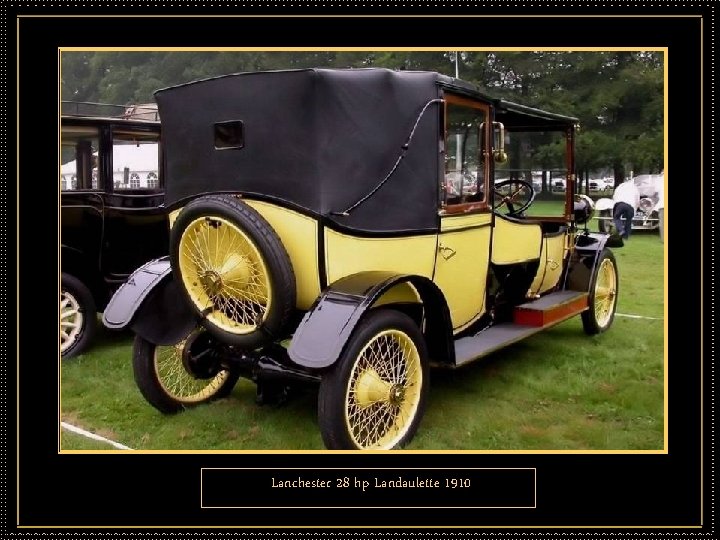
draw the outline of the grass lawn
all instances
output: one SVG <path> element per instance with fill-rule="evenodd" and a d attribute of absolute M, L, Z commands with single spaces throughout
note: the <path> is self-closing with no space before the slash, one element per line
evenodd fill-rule
<path fill-rule="evenodd" d="M 641 315 L 659 320 L 617 317 L 609 332 L 590 338 L 583 333 L 579 316 L 457 371 L 432 371 L 427 411 L 409 450 L 663 450 L 664 422 L 664 354 L 663 245 L 656 234 L 634 234 L 623 248 L 614 250 L 619 268 L 620 282 L 618 313 Z M 131 335 L 112 333 L 101 328 L 94 347 L 86 354 L 61 363 L 61 419 L 138 450 L 206 450 L 323 449 L 316 416 L 316 394 L 310 390 L 282 406 L 259 406 L 254 403 L 255 385 L 242 379 L 228 398 L 171 416 L 164 416 L 146 403 L 135 386 L 131 365 Z M 112 449 L 103 443 L 86 440 L 72 433 L 62 432 L 61 445 L 64 450 Z"/>

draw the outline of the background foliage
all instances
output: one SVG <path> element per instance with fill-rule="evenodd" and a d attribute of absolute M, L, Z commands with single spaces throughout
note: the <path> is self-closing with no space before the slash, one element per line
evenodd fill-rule
<path fill-rule="evenodd" d="M 490 51 L 448 52 L 323 51 L 285 52 L 254 51 L 250 52 L 62 52 L 61 98 L 65 100 L 124 104 L 153 102 L 152 94 L 157 89 L 198 79 L 243 71 L 321 67 L 348 68 L 377 67 L 413 70 L 431 70 L 454 76 L 457 70 L 461 79 L 474 83 L 494 97 L 499 97 L 579 118 L 582 127 L 577 142 L 577 171 L 587 179 L 588 174 L 613 176 L 617 184 L 632 170 L 635 174 L 660 172 L 663 166 L 664 85 L 663 54 L 659 52 L 494 52 Z"/>

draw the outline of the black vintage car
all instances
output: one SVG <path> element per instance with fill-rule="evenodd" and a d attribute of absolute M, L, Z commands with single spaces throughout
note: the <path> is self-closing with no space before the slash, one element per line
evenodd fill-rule
<path fill-rule="evenodd" d="M 60 351 L 63 358 L 79 354 L 90 344 L 97 322 L 97 312 L 103 311 L 112 294 L 140 264 L 167 253 L 168 230 L 164 202 L 159 140 L 160 128 L 156 109 L 144 110 L 98 104 L 64 102 L 61 118 L 60 185 L 61 195 L 61 234 L 60 339 Z"/>
<path fill-rule="evenodd" d="M 613 322 L 618 292 L 617 267 L 606 236 L 585 229 L 594 209 L 590 198 L 575 195 L 574 146 L 577 119 L 489 97 L 471 84 L 436 73 L 378 69 L 338 70 L 319 69 L 235 74 L 164 89 L 155 93 L 163 123 L 163 142 L 166 159 L 166 200 L 171 228 L 169 256 L 144 265 L 115 295 L 104 313 L 104 323 L 113 328 L 131 327 L 136 334 L 133 356 L 134 376 L 145 399 L 166 414 L 228 394 L 240 375 L 255 381 L 262 401 L 279 395 L 295 383 L 318 383 L 318 423 L 326 446 L 333 449 L 394 449 L 409 443 L 418 427 L 426 402 L 430 366 L 454 370 L 576 315 L 589 335 L 607 331 Z M 565 181 L 565 200 L 550 212 L 534 206 L 532 172 L 541 168 L 538 158 Z"/>

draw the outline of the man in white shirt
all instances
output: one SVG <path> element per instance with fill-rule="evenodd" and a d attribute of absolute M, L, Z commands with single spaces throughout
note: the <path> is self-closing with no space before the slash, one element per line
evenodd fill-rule
<path fill-rule="evenodd" d="M 624 239 L 628 239 L 630 234 L 633 219 L 635 212 L 639 205 L 640 197 L 640 193 L 632 178 L 626 180 L 615 189 L 613 195 L 613 199 L 615 202 L 613 209 L 613 220 L 618 234 Z"/>

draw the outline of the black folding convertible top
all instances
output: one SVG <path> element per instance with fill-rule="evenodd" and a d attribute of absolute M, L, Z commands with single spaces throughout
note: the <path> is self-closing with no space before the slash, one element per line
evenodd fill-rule
<path fill-rule="evenodd" d="M 166 206 L 172 209 L 203 193 L 233 192 L 273 199 L 359 233 L 388 233 L 436 231 L 438 223 L 439 177 L 441 173 L 440 100 L 444 88 L 491 102 L 500 121 L 549 129 L 572 125 L 578 120 L 488 98 L 468 84 L 434 72 L 395 71 L 375 68 L 344 70 L 319 69 L 241 73 L 198 81 L 157 91 L 155 95 L 163 125 L 162 133 L 165 157 Z M 215 123 L 242 121 L 243 148 L 219 150 L 215 148 Z M 405 155 L 385 183 L 373 193 L 374 189 L 391 173 L 403 151 Z M 345 214 L 342 213 L 364 198 L 363 202 Z"/>

